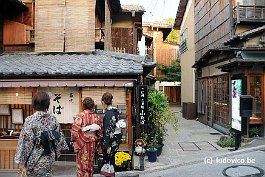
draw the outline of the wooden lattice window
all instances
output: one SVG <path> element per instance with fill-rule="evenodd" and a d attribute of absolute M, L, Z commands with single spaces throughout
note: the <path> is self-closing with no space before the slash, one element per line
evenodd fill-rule
<path fill-rule="evenodd" d="M 215 123 L 221 125 L 227 125 L 229 122 L 228 116 L 229 110 L 229 77 L 227 76 L 219 76 L 221 77 L 214 78 L 213 83 L 213 123 Z"/>
<path fill-rule="evenodd" d="M 262 80 L 262 76 L 251 76 L 249 77 L 250 87 L 250 95 L 253 96 L 253 108 L 252 117 L 257 117 L 261 118 L 262 116 L 262 87 L 263 83 Z"/>
<path fill-rule="evenodd" d="M 212 93 L 213 95 L 213 89 L 212 91 L 213 87 L 213 81 L 212 79 L 208 79 L 207 82 L 207 121 L 213 120 L 212 119 L 212 113 L 213 105 L 212 107 L 213 103 L 213 97 Z"/>

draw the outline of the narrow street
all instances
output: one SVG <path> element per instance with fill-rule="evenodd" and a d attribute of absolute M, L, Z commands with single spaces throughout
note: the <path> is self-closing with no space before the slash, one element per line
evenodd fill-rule
<path fill-rule="evenodd" d="M 171 106 L 171 110 L 179 116 L 179 127 L 177 132 L 174 131 L 172 127 L 168 124 L 168 133 L 162 153 L 158 158 L 157 162 L 148 162 L 147 156 L 145 160 L 145 171 L 139 171 L 138 170 L 132 171 L 118 172 L 116 176 L 121 177 L 131 176 L 150 177 L 214 177 L 212 176 L 220 177 L 225 176 L 223 170 L 228 167 L 235 165 L 244 165 L 236 168 L 230 168 L 226 170 L 227 175 L 233 177 L 244 176 L 259 173 L 258 170 L 261 169 L 261 173 L 265 168 L 265 142 L 263 138 L 258 139 L 252 143 L 246 144 L 237 151 L 230 151 L 231 148 L 222 148 L 216 144 L 216 143 L 222 134 L 214 129 L 195 120 L 189 120 L 182 118 L 181 107 L 177 106 Z M 71 162 L 57 162 L 54 169 L 54 175 L 58 177 L 75 177 L 75 163 Z M 0 177 L 13 177 L 16 173 L 0 173 Z M 95 173 L 94 177 L 99 177 L 101 176 Z M 246 164 L 242 162 L 246 160 Z"/>
<path fill-rule="evenodd" d="M 207 158 L 199 162 L 192 164 L 171 168 L 166 170 L 162 170 L 152 173 L 140 175 L 140 177 L 216 177 L 229 176 L 233 177 L 248 176 L 252 175 L 256 177 L 263 176 L 265 167 L 265 145 L 263 150 L 259 150 L 251 152 L 244 153 L 232 156 L 224 156 L 211 158 Z M 244 162 L 246 163 L 235 163 L 238 162 Z"/>
<path fill-rule="evenodd" d="M 67 177 L 86 176 L 102 177 L 99 173 L 111 173 L 118 177 L 265 177 L 265 31 L 265 0 L 93 0 L 0 0 L 0 177 L 18 177 L 18 170 L 25 170 L 28 176 L 42 176 Z M 110 171 L 105 171 L 102 167 L 107 164 Z"/>

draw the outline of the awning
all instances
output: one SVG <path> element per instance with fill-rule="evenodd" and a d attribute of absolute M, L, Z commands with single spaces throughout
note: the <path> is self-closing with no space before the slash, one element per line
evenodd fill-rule
<path fill-rule="evenodd" d="M 0 80 L 0 88 L 2 87 L 6 88 L 7 87 L 133 87 L 134 83 L 135 80 L 87 80 L 84 79 L 80 80 L 62 80 L 64 79 L 58 80 L 25 80 L 21 79 L 23 80 Z"/>
<path fill-rule="evenodd" d="M 240 52 L 240 56 L 239 56 L 235 58 L 230 59 L 229 62 L 218 66 L 218 67 L 216 68 L 221 69 L 222 72 L 228 72 L 232 70 L 237 69 L 240 67 L 251 67 L 256 64 L 261 65 L 259 66 L 264 66 L 265 64 L 265 57 L 264 52 Z"/>

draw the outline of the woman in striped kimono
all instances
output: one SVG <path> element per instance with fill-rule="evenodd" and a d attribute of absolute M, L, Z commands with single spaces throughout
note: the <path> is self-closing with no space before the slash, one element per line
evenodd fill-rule
<path fill-rule="evenodd" d="M 71 135 L 75 152 L 77 153 L 76 157 L 77 169 L 77 176 L 80 177 L 92 177 L 93 175 L 93 165 L 95 152 L 98 150 L 98 153 L 101 153 L 101 144 L 100 144 L 102 137 L 102 122 L 99 116 L 93 112 L 95 105 L 93 99 L 89 97 L 86 97 L 83 101 L 83 112 L 79 113 L 75 118 L 74 122 L 72 126 Z"/>

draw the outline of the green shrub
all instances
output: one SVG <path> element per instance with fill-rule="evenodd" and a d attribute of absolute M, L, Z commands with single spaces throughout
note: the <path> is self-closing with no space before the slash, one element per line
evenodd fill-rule
<path fill-rule="evenodd" d="M 249 130 L 249 137 L 254 137 L 259 136 L 260 132 L 261 132 L 260 128 L 256 127 L 251 127 Z"/>
<path fill-rule="evenodd" d="M 226 147 L 235 147 L 235 138 L 230 136 L 222 136 L 218 142 L 216 143 L 223 148 Z"/>
<path fill-rule="evenodd" d="M 167 135 L 166 123 L 167 124 L 168 123 L 173 126 L 174 130 L 177 131 L 178 125 L 178 118 L 171 110 L 170 112 L 170 107 L 169 103 L 165 94 L 159 91 L 154 89 L 153 87 L 149 87 L 148 90 L 148 111 L 149 113 L 147 127 L 148 130 L 142 138 L 145 139 L 146 143 L 152 146 L 154 146 L 155 142 L 159 144 L 163 143 L 164 140 Z"/>

